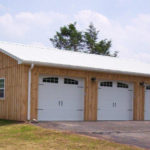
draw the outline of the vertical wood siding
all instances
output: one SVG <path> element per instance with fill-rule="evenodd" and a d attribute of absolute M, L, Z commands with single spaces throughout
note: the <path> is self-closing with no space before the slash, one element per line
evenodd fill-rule
<path fill-rule="evenodd" d="M 5 99 L 0 99 L 0 118 L 2 119 L 19 120 L 23 121 L 26 120 L 26 103 L 27 105 L 26 99 L 27 95 L 26 90 L 27 92 L 26 86 L 27 78 L 25 78 L 24 66 L 22 65 L 18 65 L 16 61 L 8 56 L 4 54 L 0 53 L 0 78 L 5 78 Z"/>
<path fill-rule="evenodd" d="M 84 109 L 85 107 L 84 116 L 84 120 L 92 121 L 97 120 L 97 111 L 98 93 L 98 81 L 101 80 L 105 80 L 124 81 L 132 83 L 133 83 L 134 87 L 134 120 L 143 120 L 144 118 L 144 87 L 140 86 L 140 82 L 143 82 L 150 83 L 150 78 L 146 77 L 142 77 L 129 75 L 116 74 L 100 72 L 95 72 L 76 70 L 66 69 L 50 67 L 37 67 L 37 66 L 33 69 L 32 74 L 32 83 L 31 92 L 32 90 L 31 97 L 31 119 L 37 119 L 38 114 L 37 110 L 38 104 L 38 80 L 40 75 L 48 75 L 65 76 L 83 78 L 85 82 L 85 92 Z M 92 77 L 96 77 L 97 80 L 94 82 L 90 81 Z"/>
<path fill-rule="evenodd" d="M 50 75 L 63 76 L 83 78 L 85 82 L 85 90 L 84 109 L 85 107 L 84 116 L 84 120 L 91 121 L 97 120 L 97 113 L 98 91 L 98 80 L 105 80 L 124 81 L 128 82 L 133 83 L 134 87 L 134 120 L 144 120 L 144 95 L 145 97 L 144 87 L 139 84 L 144 81 L 144 83 L 150 84 L 150 77 L 143 77 L 128 75 L 116 74 L 100 72 L 84 71 L 78 70 L 66 69 L 50 67 L 42 67 L 35 66 L 32 72 L 31 95 L 31 119 L 37 119 L 38 95 L 38 81 L 40 75 Z M 28 85 L 28 75 L 29 65 L 18 65 L 17 61 L 4 54 L 0 53 L 0 78 L 5 78 L 5 99 L 0 101 L 0 118 L 6 119 L 26 121 L 27 119 L 27 107 Z M 96 77 L 97 80 L 93 82 L 91 80 L 92 77 Z"/>

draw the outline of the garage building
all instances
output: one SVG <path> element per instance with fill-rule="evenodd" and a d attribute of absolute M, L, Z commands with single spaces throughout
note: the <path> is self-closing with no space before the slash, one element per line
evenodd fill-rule
<path fill-rule="evenodd" d="M 23 121 L 36 119 L 40 121 L 82 121 L 111 120 L 150 120 L 150 64 L 124 59 L 77 52 L 63 50 L 59 50 L 52 48 L 40 47 L 18 44 L 14 43 L 0 42 L 0 118 L 3 119 L 18 120 Z"/>

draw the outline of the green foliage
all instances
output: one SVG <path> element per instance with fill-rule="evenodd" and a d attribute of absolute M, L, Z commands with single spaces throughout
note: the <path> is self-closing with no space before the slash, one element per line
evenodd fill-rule
<path fill-rule="evenodd" d="M 76 28 L 76 23 L 72 24 L 67 25 L 69 26 L 65 26 L 60 28 L 60 32 L 56 32 L 56 36 L 55 34 L 54 38 L 50 38 L 50 41 L 53 43 L 54 47 L 61 49 L 65 49 L 69 50 L 78 51 L 80 48 L 81 50 L 83 46 L 82 45 L 83 39 L 82 32 L 79 32 Z"/>
<path fill-rule="evenodd" d="M 88 52 L 94 54 L 104 55 L 116 57 L 118 53 L 116 51 L 114 54 L 110 54 L 110 49 L 112 45 L 111 41 L 106 39 L 102 40 L 97 42 L 98 38 L 99 30 L 98 32 L 92 23 L 89 26 L 89 27 L 85 33 L 84 31 L 84 40 L 86 44 Z"/>
<path fill-rule="evenodd" d="M 118 53 L 116 50 L 113 55 L 110 53 L 110 49 L 112 45 L 112 43 L 111 41 L 106 39 L 98 41 L 98 37 L 99 31 L 98 32 L 92 23 L 91 23 L 88 28 L 85 32 L 78 31 L 76 27 L 76 23 L 72 24 L 67 25 L 69 26 L 65 26 L 60 28 L 60 32 L 56 32 L 56 36 L 55 34 L 54 38 L 50 38 L 50 40 L 54 46 L 55 47 L 61 49 L 71 50 L 76 51 L 80 51 L 84 49 L 84 52 L 87 52 L 92 54 L 105 55 L 115 57 L 116 57 Z"/>
<path fill-rule="evenodd" d="M 98 38 L 97 36 L 98 36 L 99 31 L 97 31 L 95 27 L 94 28 L 93 24 L 90 24 L 89 27 L 85 33 L 84 31 L 84 40 L 86 44 L 87 48 L 90 53 L 95 53 L 96 49 L 95 51 L 96 46 L 96 42 Z"/>

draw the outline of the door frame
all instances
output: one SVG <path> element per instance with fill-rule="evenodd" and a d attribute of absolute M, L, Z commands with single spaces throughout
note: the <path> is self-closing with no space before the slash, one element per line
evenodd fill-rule
<path fill-rule="evenodd" d="M 97 85 L 98 83 L 98 90 L 100 86 L 100 83 L 101 81 L 104 82 L 102 81 L 106 82 L 104 81 L 109 82 L 114 82 L 112 83 L 117 82 L 115 83 L 119 82 L 127 84 L 130 84 L 132 87 L 132 95 L 133 93 L 132 100 L 132 120 L 134 120 L 134 88 L 135 86 L 133 82 L 130 82 L 122 80 L 115 80 L 105 79 L 101 79 L 99 78 L 97 79 L 98 81 Z M 99 93 L 97 96 L 97 119 L 99 122 L 98 117 L 98 109 L 99 97 Z M 112 87 L 113 89 L 113 86 Z M 114 121 L 115 121 L 115 120 L 114 119 Z"/>
<path fill-rule="evenodd" d="M 71 76 L 67 76 L 55 75 L 51 75 L 45 74 L 47 75 L 43 74 L 40 74 L 38 77 L 38 96 L 37 107 L 36 112 L 37 110 L 37 121 L 39 117 L 39 110 L 38 112 L 39 102 L 39 83 L 40 85 L 39 81 L 40 83 L 40 78 L 47 77 L 53 77 L 64 78 L 62 79 L 66 78 L 70 78 L 71 80 L 71 78 L 77 80 L 78 80 L 78 79 L 83 81 L 84 94 L 83 92 L 84 96 L 83 101 L 83 110 L 84 108 L 83 113 L 83 122 L 85 119 L 85 78 Z"/>

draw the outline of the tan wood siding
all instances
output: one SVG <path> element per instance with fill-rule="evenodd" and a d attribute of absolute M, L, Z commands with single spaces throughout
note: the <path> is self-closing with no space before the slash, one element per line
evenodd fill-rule
<path fill-rule="evenodd" d="M 26 89 L 27 91 L 26 86 L 27 78 L 25 78 L 24 67 L 23 65 L 18 65 L 17 61 L 4 54 L 0 53 L 0 78 L 5 78 L 5 98 L 2 100 L 0 100 L 0 118 L 4 119 L 17 120 L 22 120 L 22 121 L 26 120 L 26 98 L 27 96 Z"/>
<path fill-rule="evenodd" d="M 150 77 L 143 77 L 139 76 L 127 75 L 111 73 L 97 72 L 87 71 L 68 69 L 49 67 L 35 66 L 32 72 L 31 96 L 31 119 L 37 119 L 38 94 L 38 81 L 40 75 L 52 75 L 63 76 L 83 78 L 85 81 L 85 98 L 84 103 L 85 101 L 84 109 L 85 107 L 84 115 L 84 119 L 93 121 L 97 119 L 97 109 L 98 81 L 103 79 L 104 80 L 124 81 L 129 82 L 134 84 L 134 120 L 144 120 L 144 95 L 145 97 L 144 87 L 139 84 L 144 81 L 144 82 L 150 85 Z M 16 120 L 20 120 L 24 121 L 27 120 L 27 108 L 28 86 L 28 77 L 29 65 L 18 65 L 17 61 L 4 54 L 0 53 L 0 78 L 5 78 L 5 87 L 6 91 L 4 100 L 0 100 L 0 118 L 7 119 Z M 92 83 L 91 78 L 96 76 L 96 81 Z"/>
<path fill-rule="evenodd" d="M 124 81 L 129 82 L 134 84 L 134 120 L 143 120 L 144 118 L 144 87 L 140 86 L 140 82 L 145 82 L 150 83 L 150 78 L 148 77 L 135 76 L 131 75 L 127 75 L 111 73 L 98 72 L 86 71 L 67 69 L 58 68 L 50 67 L 38 67 L 36 65 L 32 72 L 32 80 L 31 107 L 31 119 L 37 119 L 38 96 L 38 83 L 39 75 L 49 75 L 66 76 L 73 77 L 84 78 L 85 82 L 85 106 L 84 119 L 86 120 L 90 120 L 92 121 L 97 120 L 97 109 L 98 81 L 103 79 L 105 80 Z M 90 81 L 92 77 L 96 77 L 97 80 L 94 82 Z"/>

